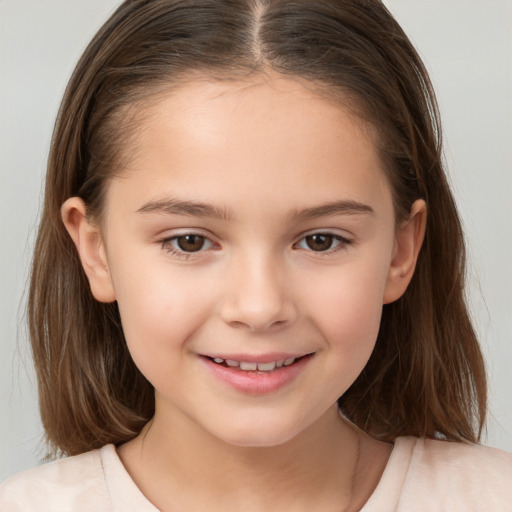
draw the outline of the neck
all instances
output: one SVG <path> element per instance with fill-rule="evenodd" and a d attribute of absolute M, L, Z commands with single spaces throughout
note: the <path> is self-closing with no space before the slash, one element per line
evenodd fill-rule
<path fill-rule="evenodd" d="M 265 447 L 241 447 L 226 443 L 210 435 L 195 424 L 190 424 L 187 419 L 166 421 L 165 416 L 156 414 L 138 438 L 120 448 L 120 456 L 137 484 L 150 500 L 161 509 L 170 512 L 174 509 L 165 497 L 172 496 L 172 505 L 177 510 L 233 510 L 256 511 L 276 509 L 281 510 L 343 510 L 343 503 L 348 509 L 353 497 L 353 487 L 359 455 L 360 442 L 358 433 L 340 417 L 334 405 L 316 422 L 293 439 L 279 446 Z"/>

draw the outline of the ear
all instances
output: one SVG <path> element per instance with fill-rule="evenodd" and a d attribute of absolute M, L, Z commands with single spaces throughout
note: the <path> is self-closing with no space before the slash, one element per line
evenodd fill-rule
<path fill-rule="evenodd" d="M 410 282 L 414 273 L 419 252 L 421 248 L 425 234 L 427 217 L 427 210 L 425 200 L 418 200 L 413 203 L 409 217 L 397 230 L 394 249 L 393 256 L 389 269 L 383 300 L 384 305 L 395 301 L 402 296 Z"/>
<path fill-rule="evenodd" d="M 68 232 L 76 247 L 83 267 L 89 281 L 92 294 L 99 302 L 112 302 L 116 300 L 115 292 L 109 270 L 104 244 L 99 227 L 88 219 L 86 215 L 86 206 L 83 200 L 77 197 L 72 197 L 65 202 L 61 208 L 61 214 L 63 222 Z"/>

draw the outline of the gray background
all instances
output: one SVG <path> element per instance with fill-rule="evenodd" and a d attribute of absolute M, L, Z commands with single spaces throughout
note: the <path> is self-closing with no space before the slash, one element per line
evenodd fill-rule
<path fill-rule="evenodd" d="M 435 0 L 416 2 L 409 0 L 384 1 L 415 43 L 426 63 L 438 93 L 444 125 L 446 159 L 468 237 L 470 262 L 469 277 L 469 299 L 488 363 L 491 391 L 491 404 L 487 444 L 512 451 L 512 370 L 512 134 L 512 0 Z M 23 303 L 29 263 L 41 197 L 41 187 L 53 122 L 65 85 L 77 59 L 96 30 L 118 4 L 118 0 L 0 0 L 0 342 L 0 480 L 15 472 L 37 464 L 43 453 L 35 387 L 23 318 Z"/>

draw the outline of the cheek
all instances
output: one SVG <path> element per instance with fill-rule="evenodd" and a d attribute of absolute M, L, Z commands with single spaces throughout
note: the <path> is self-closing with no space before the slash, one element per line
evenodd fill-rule
<path fill-rule="evenodd" d="M 346 392 L 359 376 L 366 365 L 374 349 L 380 326 L 382 311 L 382 295 L 377 291 L 379 287 L 366 275 L 364 279 L 357 275 L 353 275 L 344 281 L 348 288 L 333 285 L 329 291 L 329 299 L 323 302 L 324 306 L 318 313 L 321 324 L 316 326 L 326 340 L 329 357 L 327 373 L 333 376 L 328 385 L 328 393 L 331 399 L 335 401 Z M 354 279 L 354 287 L 347 286 Z"/>
<path fill-rule="evenodd" d="M 379 330 L 382 312 L 383 296 L 387 275 L 387 266 L 381 264 L 353 265 L 338 269 L 325 278 L 322 286 L 318 286 L 309 294 L 308 301 L 311 320 L 327 341 L 331 350 L 337 351 L 345 360 L 351 360 L 354 364 L 361 363 L 365 364 L 373 349 Z"/>
<path fill-rule="evenodd" d="M 137 268 L 137 272 L 129 271 L 129 262 L 123 261 L 113 272 L 117 300 L 126 341 L 134 362 L 151 382 L 151 372 L 158 368 L 163 372 L 169 370 L 169 366 L 180 362 L 181 358 L 186 354 L 186 350 L 182 350 L 190 336 L 204 324 L 214 303 L 213 291 L 208 289 L 208 283 L 199 276 L 191 280 L 185 273 L 175 270 L 165 263 L 161 265 L 132 265 L 131 268 Z M 171 352 L 172 357 L 165 357 Z"/>

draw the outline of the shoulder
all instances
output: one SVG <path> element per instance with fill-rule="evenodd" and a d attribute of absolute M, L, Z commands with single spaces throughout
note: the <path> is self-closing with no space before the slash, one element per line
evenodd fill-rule
<path fill-rule="evenodd" d="M 481 445 L 463 442 L 453 442 L 429 439 L 401 438 L 400 442 L 404 444 L 411 453 L 411 468 L 417 467 L 419 469 L 427 468 L 431 471 L 441 471 L 456 469 L 465 473 L 467 477 L 485 470 L 487 475 L 499 475 L 508 477 L 512 479 L 512 454 L 501 450 Z M 479 475 L 480 480 L 483 475 Z"/>
<path fill-rule="evenodd" d="M 13 476 L 0 485 L 0 512 L 34 512 L 51 510 L 81 512 L 94 510 L 100 512 L 110 510 L 110 501 L 103 470 L 101 452 L 113 448 L 108 446 L 101 449 L 48 463 L 28 470 Z"/>
<path fill-rule="evenodd" d="M 399 438 L 396 443 L 396 451 L 401 451 L 408 466 L 404 476 L 403 489 L 404 499 L 410 499 L 412 503 L 422 496 L 426 501 L 433 497 L 450 510 L 489 510 L 512 511 L 512 454 L 494 448 L 468 443 L 412 438 Z"/>

